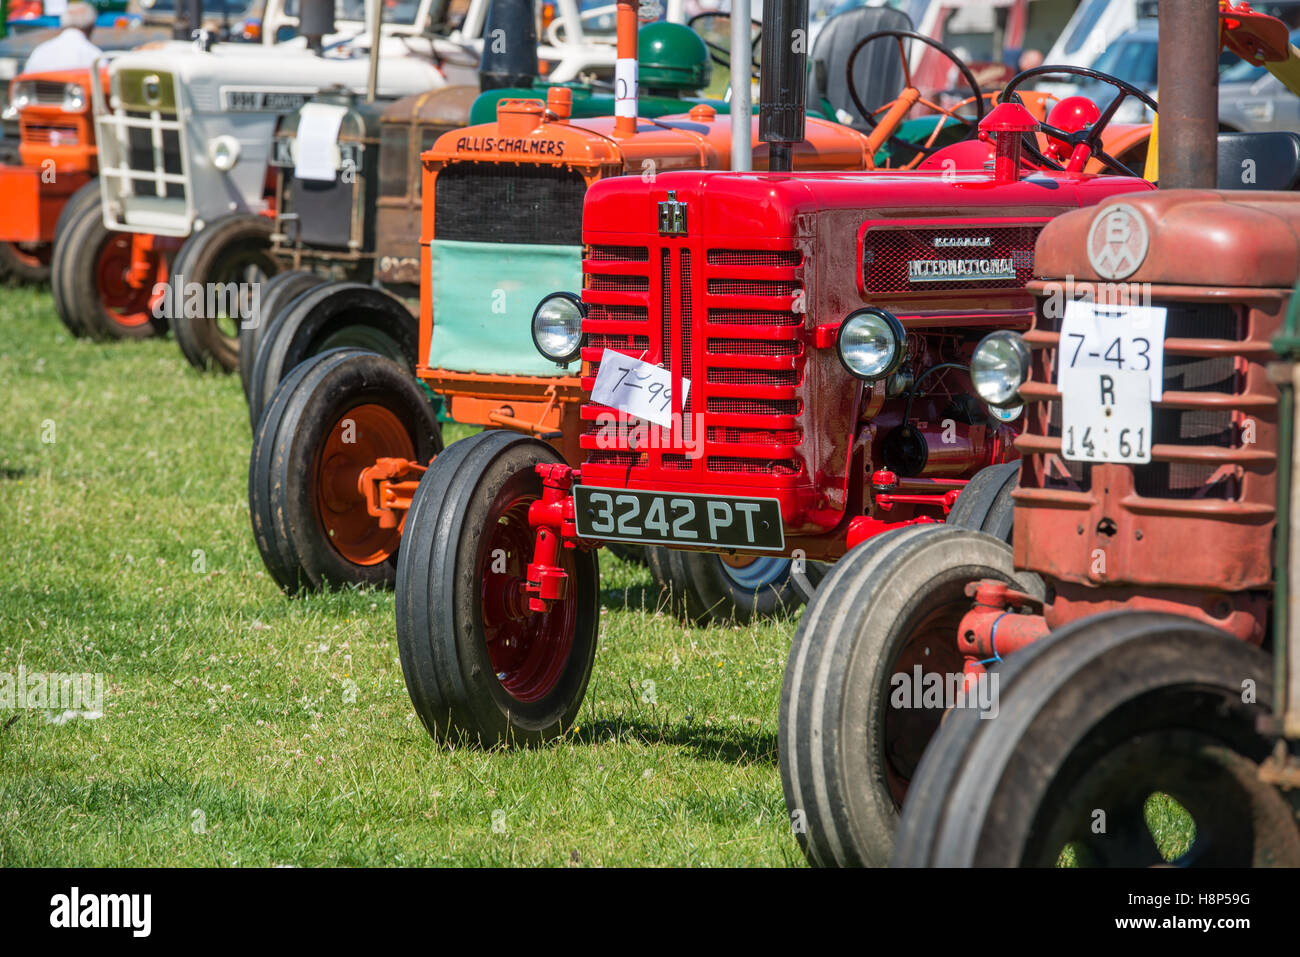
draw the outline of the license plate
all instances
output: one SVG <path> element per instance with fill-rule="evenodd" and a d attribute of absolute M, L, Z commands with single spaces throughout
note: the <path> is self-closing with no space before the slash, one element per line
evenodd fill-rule
<path fill-rule="evenodd" d="M 775 499 L 652 492 L 578 485 L 574 487 L 575 503 L 575 523 L 579 537 L 650 544 L 680 544 L 726 549 L 731 548 L 780 551 L 785 548 L 779 500 Z"/>
<path fill-rule="evenodd" d="M 1058 351 L 1057 380 L 1062 396 L 1062 456 L 1069 461 L 1142 464 L 1150 462 L 1152 435 L 1152 402 L 1162 397 L 1166 308 L 1073 301 L 1066 304 Z"/>
<path fill-rule="evenodd" d="M 1058 351 L 1058 382 L 1063 387 L 1072 375 L 1082 374 L 1091 382 L 1093 372 L 1138 371 L 1146 373 L 1149 379 L 1151 400 L 1159 400 L 1162 394 L 1163 378 L 1163 352 L 1167 311 L 1165 307 L 1118 305 L 1114 306 L 1082 301 L 1069 301 L 1064 311 Z"/>
<path fill-rule="evenodd" d="M 1152 412 L 1149 377 L 1143 370 L 1080 372 L 1070 377 L 1068 387 L 1062 387 L 1062 453 L 1065 460 L 1141 464 L 1150 462 Z"/>

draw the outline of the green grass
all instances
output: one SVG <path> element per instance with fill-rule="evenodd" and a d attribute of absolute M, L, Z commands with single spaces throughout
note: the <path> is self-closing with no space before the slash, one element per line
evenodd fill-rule
<path fill-rule="evenodd" d="M 783 865 L 803 861 L 787 824 L 776 762 L 777 699 L 792 623 L 701 629 L 685 627 L 648 604 L 649 574 L 602 555 L 603 618 L 594 675 L 577 729 L 551 747 L 519 752 L 437 747 L 413 715 L 398 664 L 392 594 L 354 591 L 292 600 L 281 595 L 264 571 L 248 525 L 246 485 L 250 432 L 238 378 L 199 375 L 187 366 L 173 341 L 103 344 L 73 340 L 57 321 L 48 292 L 0 288 L 0 530 L 0 672 L 99 672 L 105 674 L 106 716 L 52 725 L 43 711 L 0 712 L 0 865 L 635 865 Z"/>

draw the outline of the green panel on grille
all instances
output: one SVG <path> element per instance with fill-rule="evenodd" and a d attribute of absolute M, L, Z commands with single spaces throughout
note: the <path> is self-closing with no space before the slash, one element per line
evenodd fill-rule
<path fill-rule="evenodd" d="M 576 374 L 580 363 L 576 360 L 565 370 L 539 355 L 531 338 L 531 321 L 535 307 L 545 295 L 558 291 L 578 292 L 582 289 L 581 246 L 462 242 L 437 240 L 431 242 L 433 325 L 429 366 L 453 371 L 521 375 L 559 376 Z"/>

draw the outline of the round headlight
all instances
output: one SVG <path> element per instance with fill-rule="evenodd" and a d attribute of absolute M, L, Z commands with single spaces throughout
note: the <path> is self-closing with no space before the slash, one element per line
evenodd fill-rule
<path fill-rule="evenodd" d="M 21 110 L 27 107 L 33 101 L 34 91 L 34 85 L 27 82 L 20 82 L 12 85 L 10 93 L 10 105 L 17 110 Z"/>
<path fill-rule="evenodd" d="M 897 370 L 904 357 L 905 332 L 900 321 L 884 309 L 870 308 L 851 313 L 841 325 L 836 343 L 840 360 L 847 370 L 855 376 L 868 381 L 873 381 L 889 376 Z"/>
<path fill-rule="evenodd" d="M 1028 379 L 1031 357 L 1030 349 L 1019 334 L 1005 329 L 986 335 L 976 347 L 971 362 L 970 373 L 976 392 L 990 406 L 1005 408 L 1020 404 L 1019 388 Z"/>
<path fill-rule="evenodd" d="M 537 350 L 548 359 L 561 365 L 567 364 L 578 356 L 582 342 L 582 320 L 586 312 L 578 296 L 567 292 L 558 292 L 548 296 L 539 303 L 532 317 L 532 337 Z"/>
<path fill-rule="evenodd" d="M 229 135 L 222 135 L 214 138 L 210 143 L 208 149 L 209 158 L 215 168 L 222 172 L 227 172 L 236 165 L 240 151 L 240 145 L 237 139 Z"/>
<path fill-rule="evenodd" d="M 151 74 L 143 78 L 141 85 L 141 93 L 146 103 L 152 106 L 156 106 L 161 102 L 162 96 L 162 89 L 161 78 L 156 74 Z"/>
<path fill-rule="evenodd" d="M 62 108 L 65 112 L 81 112 L 86 104 L 86 97 L 84 88 L 79 84 L 65 84 Z"/>

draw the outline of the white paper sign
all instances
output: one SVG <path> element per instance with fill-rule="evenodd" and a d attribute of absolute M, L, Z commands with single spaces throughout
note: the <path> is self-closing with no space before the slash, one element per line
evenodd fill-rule
<path fill-rule="evenodd" d="M 1150 381 L 1150 401 L 1158 401 L 1163 395 L 1163 353 L 1167 312 L 1165 307 L 1126 305 L 1109 306 L 1088 301 L 1068 301 L 1065 307 L 1058 352 L 1058 386 L 1068 392 L 1072 376 L 1084 375 L 1089 384 L 1094 381 L 1096 372 L 1142 371 L 1147 373 Z"/>
<path fill-rule="evenodd" d="M 342 120 L 347 111 L 342 105 L 307 103 L 300 110 L 296 141 L 296 151 L 294 176 L 301 179 L 332 182 L 336 178 L 339 162 L 338 136 Z"/>
<path fill-rule="evenodd" d="M 599 371 L 592 392 L 592 401 L 666 427 L 671 427 L 673 402 L 671 371 L 612 350 L 606 350 L 602 355 Z M 690 380 L 683 378 L 681 382 L 682 393 L 681 400 L 684 405 L 690 388 Z"/>
<path fill-rule="evenodd" d="M 615 64 L 615 116 L 633 117 L 637 116 L 638 78 L 638 60 L 630 58 L 619 58 Z"/>
<path fill-rule="evenodd" d="M 1152 413 L 1149 378 L 1144 372 L 1135 370 L 1106 371 L 1098 370 L 1076 371 L 1063 391 L 1062 420 L 1062 456 L 1070 461 L 1140 464 L 1151 462 L 1152 430 Z"/>

